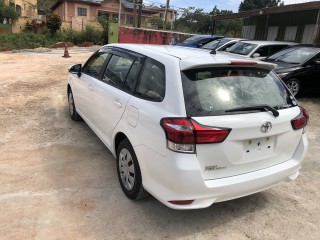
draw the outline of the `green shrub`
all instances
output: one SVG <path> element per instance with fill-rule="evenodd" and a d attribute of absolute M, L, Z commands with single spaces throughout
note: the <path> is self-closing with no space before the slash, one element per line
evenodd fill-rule
<path fill-rule="evenodd" d="M 46 26 L 47 28 L 52 34 L 58 32 L 56 31 L 60 30 L 62 23 L 61 17 L 55 14 L 49 14 L 47 15 L 46 16 Z"/>
<path fill-rule="evenodd" d="M 70 42 L 75 45 L 86 42 L 92 42 L 95 44 L 104 44 L 103 33 L 102 31 L 98 30 L 91 26 L 87 26 L 85 31 L 80 32 L 73 30 L 68 30 L 58 31 L 54 34 L 41 34 L 32 32 L 12 33 L 4 34 L 0 34 L 0 50 L 6 48 L 21 49 L 25 49 L 43 47 L 48 47 L 52 45 L 57 42 Z M 30 23 L 28 29 L 32 29 L 32 28 Z"/>
<path fill-rule="evenodd" d="M 11 48 L 18 49 L 29 48 L 33 48 L 49 46 L 49 45 L 53 43 L 46 37 L 46 35 L 31 33 L 20 33 L 16 34 L 1 34 L 0 37 L 0 47 L 3 48 Z"/>

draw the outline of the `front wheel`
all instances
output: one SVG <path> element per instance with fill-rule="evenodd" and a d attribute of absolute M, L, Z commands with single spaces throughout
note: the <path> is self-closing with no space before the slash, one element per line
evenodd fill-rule
<path fill-rule="evenodd" d="M 299 80 L 297 79 L 288 79 L 290 80 L 286 81 L 286 84 L 289 89 L 294 96 L 297 96 L 301 91 L 301 84 Z"/>
<path fill-rule="evenodd" d="M 76 107 L 75 106 L 73 94 L 71 90 L 69 90 L 68 93 L 68 103 L 70 116 L 72 120 L 77 121 L 81 121 L 82 119 L 81 117 L 76 110 Z"/>
<path fill-rule="evenodd" d="M 145 198 L 150 194 L 142 187 L 142 178 L 140 169 L 138 161 L 133 149 L 128 139 L 124 139 L 119 145 L 117 151 L 117 171 L 120 184 L 123 191 L 128 198 L 135 200 Z"/>

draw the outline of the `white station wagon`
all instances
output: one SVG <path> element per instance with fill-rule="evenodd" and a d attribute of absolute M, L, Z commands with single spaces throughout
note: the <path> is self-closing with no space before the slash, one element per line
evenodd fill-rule
<path fill-rule="evenodd" d="M 69 68 L 68 93 L 70 115 L 73 120 L 84 120 L 107 146 L 116 158 L 119 181 L 125 195 L 132 199 L 144 198 L 150 193 L 166 206 L 176 209 L 194 209 L 207 207 L 217 202 L 238 198 L 264 190 L 282 181 L 294 180 L 297 176 L 308 147 L 308 142 L 305 129 L 309 116 L 271 69 L 275 66 L 268 63 L 234 59 L 230 56 L 214 55 L 205 50 L 171 46 L 128 44 L 111 44 L 103 47 L 89 58 L 83 66 L 78 64 Z"/>

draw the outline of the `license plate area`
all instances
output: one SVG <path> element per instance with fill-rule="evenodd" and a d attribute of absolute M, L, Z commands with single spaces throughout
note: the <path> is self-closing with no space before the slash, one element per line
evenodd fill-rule
<path fill-rule="evenodd" d="M 267 137 L 254 139 L 249 139 L 244 141 L 243 146 L 243 155 L 244 159 L 249 160 L 258 160 L 262 158 L 266 158 L 272 155 L 274 151 L 275 143 L 275 138 L 276 137 L 272 136 L 271 137 Z"/>

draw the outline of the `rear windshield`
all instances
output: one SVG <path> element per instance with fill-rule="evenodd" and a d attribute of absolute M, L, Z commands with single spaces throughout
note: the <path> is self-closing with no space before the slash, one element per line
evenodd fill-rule
<path fill-rule="evenodd" d="M 184 40 L 182 43 L 187 44 L 191 43 L 203 37 L 200 35 L 196 35 L 194 36 L 193 36 Z"/>
<path fill-rule="evenodd" d="M 243 55 L 247 55 L 257 47 L 257 45 L 255 44 L 247 43 L 243 42 L 239 42 L 237 43 L 225 51 L 228 52 Z"/>
<path fill-rule="evenodd" d="M 247 107 L 261 105 L 268 105 L 279 109 L 291 107 L 297 105 L 295 99 L 288 91 L 276 75 L 271 71 L 258 68 L 230 67 L 224 68 L 206 68 L 187 70 L 182 72 L 182 80 L 187 116 L 191 117 L 200 116 L 211 116 L 233 114 L 225 110 L 241 107 Z"/>

